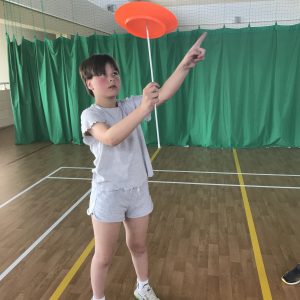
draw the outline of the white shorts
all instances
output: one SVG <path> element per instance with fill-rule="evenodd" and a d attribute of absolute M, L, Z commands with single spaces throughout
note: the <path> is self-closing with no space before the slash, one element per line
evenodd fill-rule
<path fill-rule="evenodd" d="M 147 181 L 139 187 L 135 187 L 130 189 L 121 189 L 109 191 L 98 190 L 96 184 L 92 185 L 92 189 L 90 199 L 90 203 L 87 212 L 88 215 L 92 215 L 98 220 L 104 222 L 121 222 L 128 218 L 137 218 L 142 217 L 148 215 L 152 212 L 153 208 L 153 203 L 149 192 L 148 181 Z"/>

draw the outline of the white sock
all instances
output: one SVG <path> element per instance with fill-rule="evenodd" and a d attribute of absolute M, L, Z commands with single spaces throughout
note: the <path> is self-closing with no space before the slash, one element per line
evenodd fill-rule
<path fill-rule="evenodd" d="M 92 300 L 105 300 L 105 295 L 103 298 L 99 299 L 93 296 Z"/>
<path fill-rule="evenodd" d="M 148 280 L 144 281 L 139 281 L 141 280 L 137 279 L 137 286 L 138 290 L 142 290 L 142 289 L 145 285 L 149 284 Z"/>

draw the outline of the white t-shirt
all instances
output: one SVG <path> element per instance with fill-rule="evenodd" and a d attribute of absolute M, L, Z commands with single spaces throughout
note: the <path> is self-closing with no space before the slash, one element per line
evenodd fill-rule
<path fill-rule="evenodd" d="M 96 123 L 105 123 L 110 127 L 120 121 L 137 108 L 141 102 L 142 96 L 131 96 L 123 101 L 119 101 L 117 107 L 113 108 L 106 108 L 93 104 L 82 112 L 81 117 L 81 129 L 83 136 L 83 142 L 89 146 L 91 151 L 95 155 L 93 174 L 93 184 L 97 184 L 97 187 L 101 190 L 129 189 L 141 186 L 149 177 L 153 176 L 153 172 L 151 162 L 142 131 L 141 126 L 137 126 L 128 137 L 116 146 L 109 146 L 102 143 L 90 135 L 87 135 L 87 131 Z M 150 115 L 144 120 L 150 121 L 151 117 Z"/>

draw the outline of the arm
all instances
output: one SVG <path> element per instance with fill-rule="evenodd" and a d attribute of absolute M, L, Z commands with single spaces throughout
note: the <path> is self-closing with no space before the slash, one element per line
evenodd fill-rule
<path fill-rule="evenodd" d="M 144 112 L 141 107 L 139 107 L 136 109 L 126 117 L 119 122 L 114 125 L 110 127 L 104 123 L 97 123 L 88 131 L 92 136 L 104 144 L 111 146 L 115 146 L 122 142 L 125 138 L 129 136 L 132 131 L 139 125 L 142 120 L 146 117 L 147 113 Z"/>
<path fill-rule="evenodd" d="M 144 88 L 142 101 L 140 106 L 119 122 L 111 127 L 110 127 L 104 123 L 96 123 L 88 132 L 95 138 L 104 144 L 111 146 L 115 146 L 119 144 L 131 134 L 131 133 L 153 109 L 155 105 L 160 105 L 173 96 L 176 91 L 178 90 L 188 73 L 190 69 L 194 67 L 198 62 L 204 59 L 205 53 L 205 49 L 200 47 L 207 34 L 203 33 L 197 41 L 187 53 L 176 69 L 160 89 L 156 83 L 151 82 Z"/>
<path fill-rule="evenodd" d="M 155 91 L 156 87 L 155 83 L 150 83 L 143 89 L 143 96 L 142 101 L 139 107 L 138 107 L 126 117 L 114 125 L 110 127 L 104 123 L 97 123 L 88 131 L 90 135 L 104 144 L 111 146 L 115 146 L 119 144 L 128 137 L 131 133 L 144 119 L 153 109 L 154 105 L 158 103 L 158 92 Z"/>
<path fill-rule="evenodd" d="M 204 60 L 205 56 L 205 49 L 201 48 L 202 43 L 206 37 L 207 33 L 205 31 L 196 42 L 190 49 L 186 54 L 175 70 L 163 85 L 159 91 L 159 101 L 157 105 L 160 105 L 173 96 L 180 87 L 190 70 L 195 67 L 198 62 Z"/>

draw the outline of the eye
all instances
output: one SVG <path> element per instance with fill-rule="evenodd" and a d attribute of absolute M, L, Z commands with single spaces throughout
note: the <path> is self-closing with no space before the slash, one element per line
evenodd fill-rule
<path fill-rule="evenodd" d="M 114 71 L 112 75 L 114 76 L 112 77 L 119 77 L 120 76 L 118 72 L 116 71 L 115 72 Z"/>

